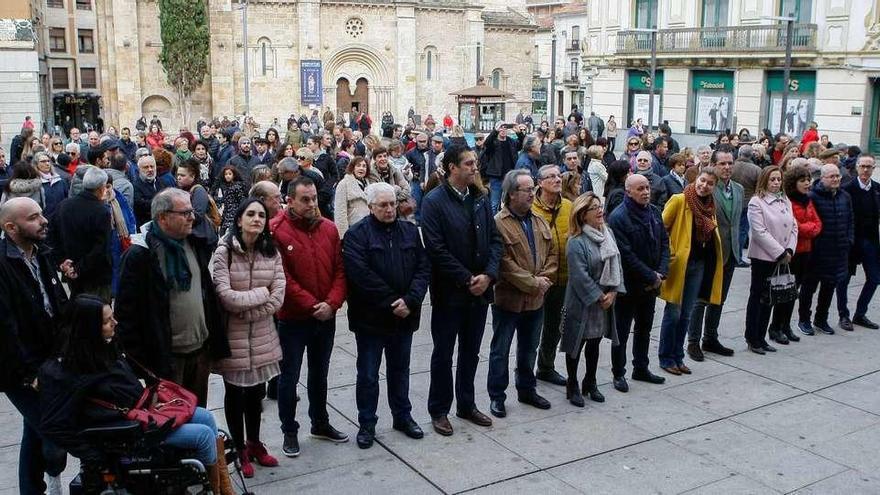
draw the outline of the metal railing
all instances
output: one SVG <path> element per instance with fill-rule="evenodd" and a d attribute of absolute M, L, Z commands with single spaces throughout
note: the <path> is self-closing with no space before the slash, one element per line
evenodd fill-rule
<path fill-rule="evenodd" d="M 567 83 L 578 83 L 579 81 L 579 74 L 577 73 L 573 73 L 570 71 L 564 71 L 563 74 L 563 81 Z"/>
<path fill-rule="evenodd" d="M 751 53 L 784 52 L 786 47 L 786 26 L 782 24 L 749 26 L 664 29 L 657 31 L 657 54 L 681 54 L 705 52 L 712 53 Z M 651 54 L 651 32 L 620 31 L 617 38 L 617 55 L 635 54 Z M 813 24 L 794 24 L 792 31 L 792 52 L 807 52 L 816 50 L 817 25 Z"/>
<path fill-rule="evenodd" d="M 580 51 L 581 47 L 581 43 L 579 39 L 574 39 L 569 41 L 569 43 L 567 47 L 566 46 L 567 51 Z"/>

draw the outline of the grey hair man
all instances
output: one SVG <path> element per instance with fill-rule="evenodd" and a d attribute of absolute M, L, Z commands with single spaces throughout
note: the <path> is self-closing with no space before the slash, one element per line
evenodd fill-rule
<path fill-rule="evenodd" d="M 65 276 L 69 284 L 72 296 L 88 292 L 110 300 L 110 289 L 113 272 L 109 246 L 111 233 L 110 212 L 105 203 L 105 197 L 109 187 L 107 172 L 95 167 L 89 167 L 82 176 L 81 191 L 61 202 L 51 220 L 50 233 L 50 244 L 53 248 L 53 255 L 60 270 Z"/>
<path fill-rule="evenodd" d="M 138 226 L 151 220 L 151 204 L 153 199 L 159 191 L 163 190 L 167 185 L 157 180 L 157 167 L 155 159 L 152 155 L 147 155 L 139 159 L 137 164 L 139 172 L 132 183 L 134 191 L 134 200 L 133 209 Z"/>
<path fill-rule="evenodd" d="M 161 377 L 175 381 L 195 393 L 202 408 L 207 402 L 207 387 L 211 359 L 228 355 L 228 344 L 218 337 L 224 332 L 219 316 L 220 310 L 208 268 L 214 245 L 205 239 L 191 234 L 195 216 L 189 193 L 175 188 L 166 188 L 156 194 L 151 203 L 151 221 L 143 233 L 132 236 L 132 244 L 123 260 L 118 287 L 116 315 L 118 322 L 117 332 L 128 353 Z"/>
<path fill-rule="evenodd" d="M 268 180 L 264 180 L 254 184 L 249 193 L 249 196 L 258 199 L 263 203 L 267 210 L 267 214 L 268 218 L 273 218 L 278 212 L 282 210 L 282 195 L 279 186 L 273 182 Z"/>
<path fill-rule="evenodd" d="M 509 363 L 510 347 L 515 333 L 517 338 L 516 365 L 516 385 L 518 401 L 540 409 L 550 409 L 551 403 L 537 393 L 534 371 L 543 320 L 544 295 L 552 286 L 558 263 L 557 244 L 553 242 L 550 227 L 542 216 L 531 214 L 535 193 L 535 185 L 530 170 L 516 169 L 507 173 L 502 182 L 502 209 L 494 217 L 497 229 L 503 240 L 503 255 L 492 310 L 493 337 L 491 341 L 487 385 L 490 401 L 490 412 L 497 417 L 506 417 L 506 392 L 509 382 Z"/>

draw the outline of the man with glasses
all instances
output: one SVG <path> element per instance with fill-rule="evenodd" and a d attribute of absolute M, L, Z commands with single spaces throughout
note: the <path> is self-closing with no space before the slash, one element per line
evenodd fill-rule
<path fill-rule="evenodd" d="M 518 168 L 507 173 L 503 181 L 503 208 L 495 216 L 496 227 L 503 240 L 504 247 L 492 312 L 493 337 L 491 342 L 487 386 L 490 399 L 490 413 L 499 418 L 506 416 L 506 390 L 509 383 L 509 363 L 510 347 L 515 332 L 517 339 L 515 382 L 519 402 L 541 409 L 550 409 L 551 403 L 537 393 L 534 371 L 543 320 L 544 296 L 552 286 L 558 263 L 557 244 L 552 238 L 550 228 L 544 218 L 531 212 L 535 191 L 531 172 Z"/>
<path fill-rule="evenodd" d="M 850 270 L 847 275 L 837 286 L 837 303 L 840 327 L 845 330 L 852 330 L 854 325 L 877 330 L 880 326 L 867 318 L 866 313 L 880 280 L 880 205 L 880 183 L 871 179 L 875 168 L 875 157 L 869 154 L 862 154 L 858 159 L 855 170 L 857 177 L 841 189 L 850 194 L 854 221 L 854 245 L 850 255 Z M 860 263 L 865 273 L 865 281 L 858 298 L 854 317 L 849 321 L 849 310 L 847 306 L 847 291 L 854 269 Z"/>
<path fill-rule="evenodd" d="M 568 278 L 566 248 L 569 235 L 569 220 L 572 203 L 562 195 L 562 176 L 557 165 L 545 165 L 539 169 L 539 183 L 532 207 L 532 213 L 541 216 L 548 225 L 558 258 L 557 269 L 551 278 L 552 286 L 545 292 L 543 314 L 543 329 L 541 333 L 537 364 L 536 378 L 557 385 L 566 385 L 566 378 L 555 370 L 555 361 L 560 335 L 561 314 Z M 576 167 L 578 160 L 577 151 L 566 153 L 566 160 Z M 590 179 L 584 174 L 585 181 Z"/>
<path fill-rule="evenodd" d="M 208 380 L 212 360 L 228 356 L 229 350 L 220 316 L 220 309 L 208 267 L 215 245 L 191 233 L 195 215 L 188 192 L 175 188 L 166 188 L 154 196 L 151 207 L 152 220 L 144 233 L 131 235 L 132 244 L 123 259 L 115 304 L 115 316 L 118 322 L 116 331 L 127 352 L 143 365 L 161 377 L 178 383 L 196 394 L 200 407 L 207 404 Z"/>

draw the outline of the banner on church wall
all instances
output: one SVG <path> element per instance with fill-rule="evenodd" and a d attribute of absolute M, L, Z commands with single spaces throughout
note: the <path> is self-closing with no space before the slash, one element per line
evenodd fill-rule
<path fill-rule="evenodd" d="M 300 62 L 301 68 L 300 72 L 301 76 L 301 101 L 302 105 L 322 105 L 322 65 L 321 60 L 303 60 Z"/>

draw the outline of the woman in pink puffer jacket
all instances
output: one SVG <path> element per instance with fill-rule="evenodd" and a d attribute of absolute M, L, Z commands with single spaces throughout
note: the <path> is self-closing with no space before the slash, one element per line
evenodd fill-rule
<path fill-rule="evenodd" d="M 227 332 L 231 355 L 214 363 L 213 370 L 223 376 L 225 388 L 225 412 L 226 420 L 240 455 L 243 474 L 248 478 L 254 476 L 253 460 L 264 466 L 277 466 L 277 460 L 269 454 L 260 440 L 261 404 L 267 381 L 280 373 L 281 348 L 273 316 L 283 303 L 286 282 L 281 260 L 268 229 L 267 209 L 258 199 L 248 199 L 239 206 L 232 224 L 212 257 L 213 278 L 217 294 L 227 315 Z M 244 442 L 244 424 L 247 430 L 247 443 Z"/>

